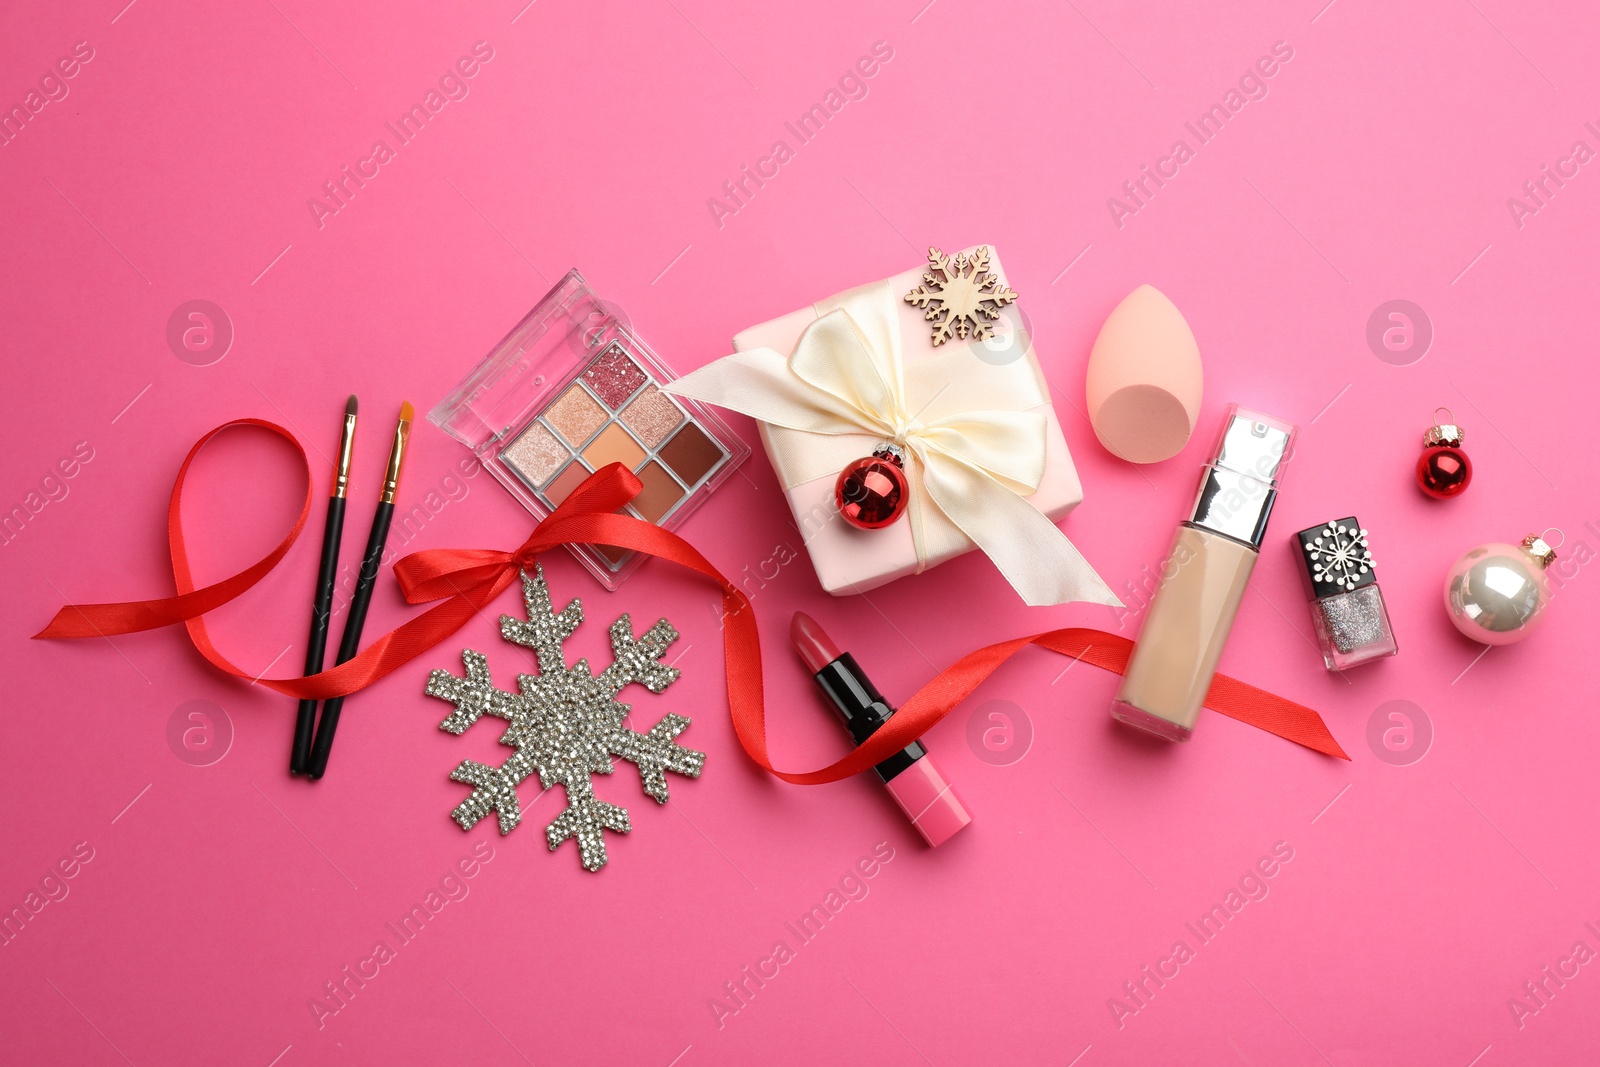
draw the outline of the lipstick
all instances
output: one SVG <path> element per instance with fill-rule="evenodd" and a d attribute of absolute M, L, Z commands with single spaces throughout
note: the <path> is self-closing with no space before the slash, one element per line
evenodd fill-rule
<path fill-rule="evenodd" d="M 790 640 L 857 745 L 871 737 L 895 712 L 849 653 L 843 653 L 817 622 L 802 612 L 794 613 Z M 950 784 L 943 777 L 920 741 L 916 741 L 873 768 L 895 801 L 930 847 L 939 845 L 967 825 L 972 819 Z"/>

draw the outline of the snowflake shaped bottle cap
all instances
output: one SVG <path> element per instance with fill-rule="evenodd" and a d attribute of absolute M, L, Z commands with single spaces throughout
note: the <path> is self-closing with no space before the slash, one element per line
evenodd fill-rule
<path fill-rule="evenodd" d="M 1295 535 L 1304 574 L 1312 594 L 1319 599 L 1374 584 L 1377 580 L 1366 531 L 1355 517 L 1351 516 L 1306 529 Z"/>

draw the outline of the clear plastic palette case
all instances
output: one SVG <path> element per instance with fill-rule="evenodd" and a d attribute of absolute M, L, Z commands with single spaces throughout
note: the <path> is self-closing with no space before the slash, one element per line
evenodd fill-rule
<path fill-rule="evenodd" d="M 661 393 L 659 386 L 677 377 L 636 333 L 573 270 L 500 342 L 462 383 L 428 414 L 430 421 L 470 448 L 487 469 L 537 518 L 545 518 L 591 473 L 616 460 L 637 473 L 645 489 L 624 511 L 673 531 L 748 457 L 751 449 L 702 403 Z M 647 557 L 610 546 L 574 545 L 569 548 L 608 590 L 614 590 Z"/>

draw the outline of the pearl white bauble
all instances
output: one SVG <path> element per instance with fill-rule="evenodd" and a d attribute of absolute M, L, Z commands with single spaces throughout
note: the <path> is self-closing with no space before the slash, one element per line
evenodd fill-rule
<path fill-rule="evenodd" d="M 1503 645 L 1523 640 L 1543 619 L 1550 597 L 1550 588 L 1542 563 L 1524 547 L 1497 542 L 1480 545 L 1461 556 L 1449 570 L 1444 585 L 1445 605 L 1456 628 L 1471 640 L 1490 645 Z"/>

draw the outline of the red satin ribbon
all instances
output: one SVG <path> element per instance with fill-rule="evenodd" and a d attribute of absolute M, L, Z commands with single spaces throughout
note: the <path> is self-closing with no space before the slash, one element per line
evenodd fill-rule
<path fill-rule="evenodd" d="M 449 636 L 478 614 L 546 550 L 567 544 L 600 543 L 641 552 L 677 563 L 714 581 L 722 591 L 726 678 L 733 726 L 748 756 L 771 773 L 794 784 L 818 784 L 848 777 L 875 765 L 928 731 L 1002 664 L 1031 644 L 1122 674 L 1133 642 L 1098 630 L 1071 628 L 1015 639 L 973 651 L 930 681 L 877 732 L 849 755 L 818 771 L 799 773 L 774 768 L 767 749 L 759 640 L 750 601 L 687 541 L 644 520 L 615 513 L 643 488 L 636 475 L 614 463 L 588 477 L 515 551 L 429 549 L 403 557 L 393 567 L 407 603 L 443 602 L 377 639 L 351 661 L 309 677 L 260 679 L 232 664 L 212 643 L 201 616 L 243 594 L 279 563 L 305 527 L 313 496 L 310 466 L 303 448 L 289 431 L 268 421 L 240 418 L 209 431 L 191 448 L 178 473 L 168 510 L 168 538 L 178 596 L 159 600 L 64 607 L 36 638 L 82 638 L 129 633 L 183 622 L 196 649 L 218 669 L 294 697 L 318 699 L 347 695 L 373 683 Z M 264 428 L 293 444 L 308 475 L 305 501 L 291 531 L 265 558 L 225 580 L 196 590 L 182 531 L 181 504 L 187 471 L 201 448 L 220 433 L 242 427 Z M 1218 674 L 1205 701 L 1212 709 L 1327 755 L 1349 759 L 1314 710 Z"/>

